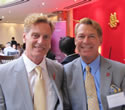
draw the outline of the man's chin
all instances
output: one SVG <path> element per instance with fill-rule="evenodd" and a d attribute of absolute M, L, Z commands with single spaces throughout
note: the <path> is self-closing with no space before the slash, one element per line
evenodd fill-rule
<path fill-rule="evenodd" d="M 92 55 L 87 53 L 85 54 L 81 54 L 82 57 L 91 57 Z"/>
<path fill-rule="evenodd" d="M 46 55 L 45 54 L 40 52 L 36 52 L 35 54 L 34 52 L 34 56 L 39 57 Z"/>

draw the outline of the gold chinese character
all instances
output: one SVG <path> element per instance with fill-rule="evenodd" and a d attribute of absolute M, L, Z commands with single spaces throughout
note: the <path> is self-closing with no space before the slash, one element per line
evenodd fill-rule
<path fill-rule="evenodd" d="M 110 19 L 110 23 L 109 24 L 111 28 L 113 28 L 117 26 L 117 23 L 119 23 L 119 20 L 117 20 L 116 12 L 115 11 L 113 15 L 111 12 Z"/>

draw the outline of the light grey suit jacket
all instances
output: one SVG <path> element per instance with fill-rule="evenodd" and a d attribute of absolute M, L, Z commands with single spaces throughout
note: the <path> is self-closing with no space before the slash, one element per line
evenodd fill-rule
<path fill-rule="evenodd" d="M 21 56 L 20 58 L 9 63 L 0 65 L 0 110 L 33 110 L 33 105 L 32 98 L 29 87 L 27 74 L 26 69 L 24 64 L 23 59 Z M 51 81 L 53 85 L 54 91 L 55 89 L 57 100 L 52 104 L 55 104 L 55 109 L 53 110 L 63 110 L 63 104 L 62 95 L 61 88 L 62 90 L 63 73 L 63 69 L 62 65 L 58 64 L 53 61 L 46 58 L 46 62 L 47 68 Z"/>
<path fill-rule="evenodd" d="M 87 110 L 87 102 L 85 88 L 83 77 L 82 66 L 81 67 L 80 57 L 72 62 L 64 66 L 64 101 L 64 106 L 65 110 Z M 125 91 L 125 65 L 118 62 L 106 59 L 102 57 L 101 56 L 101 61 L 100 78 L 100 92 L 103 109 L 104 110 L 109 110 L 107 101 L 106 96 L 111 94 L 109 92 L 111 84 L 115 84 L 118 87 Z M 122 107 L 116 107 L 118 108 L 109 109 L 112 110 L 122 110 Z M 107 73 L 109 74 L 107 77 Z"/>

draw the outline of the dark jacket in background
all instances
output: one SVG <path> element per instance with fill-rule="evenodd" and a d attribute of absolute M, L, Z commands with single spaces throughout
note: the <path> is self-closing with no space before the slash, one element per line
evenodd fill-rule
<path fill-rule="evenodd" d="M 70 62 L 79 57 L 79 54 L 74 54 L 70 55 L 65 58 L 64 59 L 64 60 L 60 63 L 64 65 Z"/>

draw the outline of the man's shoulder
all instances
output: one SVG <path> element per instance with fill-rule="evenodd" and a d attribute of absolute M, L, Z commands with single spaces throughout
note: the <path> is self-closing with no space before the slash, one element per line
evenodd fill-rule
<path fill-rule="evenodd" d="M 101 59 L 103 59 L 108 62 L 111 63 L 118 64 L 125 65 L 125 64 L 121 63 L 122 62 L 116 61 L 111 59 L 105 58 L 102 56 L 101 55 Z"/>
<path fill-rule="evenodd" d="M 64 66 L 62 64 L 57 61 L 49 59 L 50 58 L 46 58 L 46 62 L 48 66 L 54 66 L 62 68 Z"/>
<path fill-rule="evenodd" d="M 16 69 L 21 68 L 19 67 L 23 64 L 21 63 L 20 63 L 19 59 L 15 59 L 17 60 L 14 60 L 4 64 L 0 64 L 0 84 L 2 82 L 8 77 L 12 76 L 12 75 Z"/>
<path fill-rule="evenodd" d="M 80 65 L 80 58 L 77 58 L 72 61 L 64 65 L 64 69 L 74 69 L 78 66 Z"/>
<path fill-rule="evenodd" d="M 10 69 L 14 69 L 15 66 L 19 66 L 18 63 L 22 64 L 21 63 L 22 60 L 23 62 L 23 59 L 21 58 L 17 58 L 19 59 L 14 59 L 14 60 L 4 64 L 0 64 L 0 73 L 2 71 L 6 71 Z"/>
<path fill-rule="evenodd" d="M 80 58 L 81 57 L 77 58 L 70 62 L 63 66 L 73 65 L 77 63 L 79 63 L 80 59 Z"/>
<path fill-rule="evenodd" d="M 106 58 L 105 58 L 101 56 L 101 61 L 102 63 L 105 62 L 109 64 L 113 67 L 117 67 L 116 68 L 118 67 L 121 68 L 125 68 L 125 64 L 122 63 L 117 61 Z"/>

